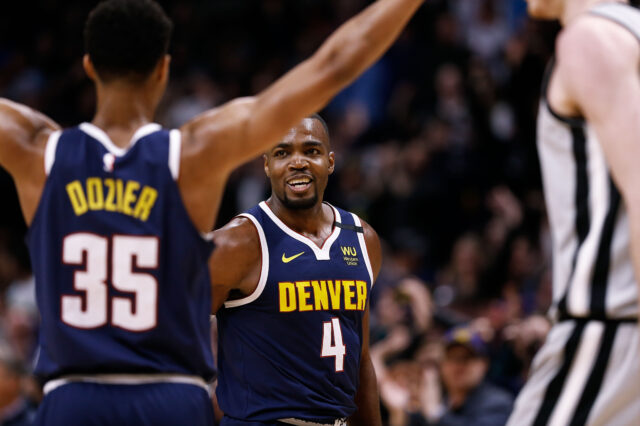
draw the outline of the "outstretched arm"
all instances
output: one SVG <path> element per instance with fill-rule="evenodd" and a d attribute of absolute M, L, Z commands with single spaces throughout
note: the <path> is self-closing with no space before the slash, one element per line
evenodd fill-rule
<path fill-rule="evenodd" d="M 324 43 L 312 57 L 298 65 L 257 96 L 234 100 L 216 109 L 206 112 L 181 127 L 183 138 L 180 184 L 187 206 L 196 225 L 204 231 L 213 226 L 213 217 L 220 200 L 216 195 L 223 187 L 229 172 L 239 165 L 261 153 L 278 142 L 285 132 L 307 116 L 319 110 L 342 89 L 354 80 L 386 51 L 424 0 L 379 0 L 344 24 Z M 209 197 L 204 191 L 190 195 L 188 191 L 197 186 L 209 186 Z M 198 199 L 202 205 L 211 207 L 191 208 L 198 204 Z"/>
<path fill-rule="evenodd" d="M 13 178 L 17 188 L 23 213 L 26 221 L 29 225 L 34 213 L 46 178 L 44 168 L 44 152 L 48 135 L 60 127 L 46 116 L 25 106 L 6 99 L 0 99 L 0 165 L 10 173 Z"/>
<path fill-rule="evenodd" d="M 580 114 L 586 118 L 598 137 L 614 180 L 621 193 L 629 216 L 632 256 L 637 282 L 640 282 L 640 168 L 638 164 L 640 157 L 640 77 L 637 72 L 640 59 L 640 45 L 630 32 L 617 24 L 597 17 L 586 16 L 579 19 L 561 34 L 558 43 L 558 73 L 559 83 Z"/>

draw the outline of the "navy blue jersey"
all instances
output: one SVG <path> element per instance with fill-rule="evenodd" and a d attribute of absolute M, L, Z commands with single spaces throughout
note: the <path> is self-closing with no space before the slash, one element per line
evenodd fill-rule
<path fill-rule="evenodd" d="M 92 124 L 84 123 L 78 127 L 54 133 L 49 140 L 45 153 L 45 167 L 48 177 L 28 237 L 28 241 L 36 284 L 37 301 L 41 316 L 39 351 L 35 372 L 43 381 L 66 375 L 149 373 L 173 373 L 199 376 L 208 381 L 214 373 L 210 341 L 210 322 L 211 299 L 207 260 L 214 246 L 195 229 L 183 205 L 177 184 L 180 150 L 180 132 L 163 130 L 158 124 L 149 124 L 137 131 L 127 149 L 116 147 L 104 132 Z"/>
<path fill-rule="evenodd" d="M 275 216 L 266 203 L 261 203 L 242 216 L 249 218 L 258 230 L 262 254 L 261 276 L 255 292 L 243 299 L 227 301 L 217 315 L 219 335 L 218 364 L 219 371 L 217 393 L 221 409 L 231 418 L 255 421 L 271 421 L 287 417 L 319 422 L 326 422 L 351 415 L 356 409 L 354 399 L 358 386 L 362 336 L 362 322 L 372 283 L 372 271 L 359 219 L 351 213 L 333 208 L 336 222 L 332 233 L 321 247 L 289 228 Z"/>

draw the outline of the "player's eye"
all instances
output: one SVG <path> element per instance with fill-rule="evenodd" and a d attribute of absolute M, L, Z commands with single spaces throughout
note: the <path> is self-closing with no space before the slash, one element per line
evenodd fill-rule
<path fill-rule="evenodd" d="M 307 152 L 308 155 L 316 155 L 320 154 L 320 150 L 316 148 L 310 148 L 312 149 L 308 149 Z"/>
<path fill-rule="evenodd" d="M 278 150 L 273 153 L 274 158 L 275 157 L 284 157 L 286 155 L 286 151 L 282 150 Z"/>

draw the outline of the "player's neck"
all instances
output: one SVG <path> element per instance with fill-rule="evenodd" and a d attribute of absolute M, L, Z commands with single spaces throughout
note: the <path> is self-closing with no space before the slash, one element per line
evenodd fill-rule
<path fill-rule="evenodd" d="M 326 231 L 327 225 L 332 226 L 333 218 L 327 215 L 324 210 L 322 200 L 318 200 L 316 204 L 310 208 L 306 209 L 295 209 L 287 208 L 277 197 L 272 195 L 266 202 L 275 215 L 287 226 L 297 232 L 307 235 L 311 235 L 321 237 Z"/>
<path fill-rule="evenodd" d="M 599 3 L 612 3 L 610 2 L 628 3 L 628 0 L 567 0 L 563 11 L 560 20 L 562 25 L 566 26 L 572 22 L 576 17 L 590 9 L 595 5 Z"/>
<path fill-rule="evenodd" d="M 108 133 L 110 129 L 125 131 L 130 130 L 134 132 L 143 125 L 152 122 L 155 114 L 156 104 L 149 92 L 143 89 L 139 89 L 129 85 L 113 85 L 97 87 L 97 101 L 96 114 L 91 122 Z"/>

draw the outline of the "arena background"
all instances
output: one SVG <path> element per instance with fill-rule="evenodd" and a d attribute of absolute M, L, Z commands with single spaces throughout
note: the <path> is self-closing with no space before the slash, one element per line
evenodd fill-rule
<path fill-rule="evenodd" d="M 520 0 L 428 0 L 400 38 L 383 59 L 321 112 L 328 123 L 338 164 L 324 199 L 361 215 L 380 233 L 384 248 L 384 264 L 373 294 L 371 326 L 372 352 L 383 368 L 381 389 L 385 420 L 395 411 L 419 412 L 419 396 L 425 392 L 424 371 L 439 364 L 443 346 L 442 335 L 454 325 L 469 324 L 487 340 L 491 363 L 487 379 L 514 394 L 522 387 L 531 359 L 549 327 L 543 315 L 550 302 L 550 238 L 545 216 L 535 145 L 535 120 L 540 83 L 558 25 L 527 20 L 525 2 Z M 160 1 L 176 25 L 172 45 L 171 81 L 157 120 L 170 128 L 201 112 L 235 97 L 257 93 L 297 63 L 311 54 L 331 31 L 370 2 L 363 0 L 215 0 L 207 1 Z M 0 95 L 43 111 L 65 127 L 92 119 L 94 100 L 93 87 L 81 68 L 83 22 L 96 1 L 42 1 L 16 2 L 0 16 Z M 28 367 L 35 348 L 38 320 L 24 236 L 26 231 L 11 178 L 0 168 L 0 352 L 14 354 Z M 260 159 L 238 169 L 229 181 L 217 226 L 269 194 Z M 25 393 L 37 400 L 37 387 L 25 379 Z"/>

